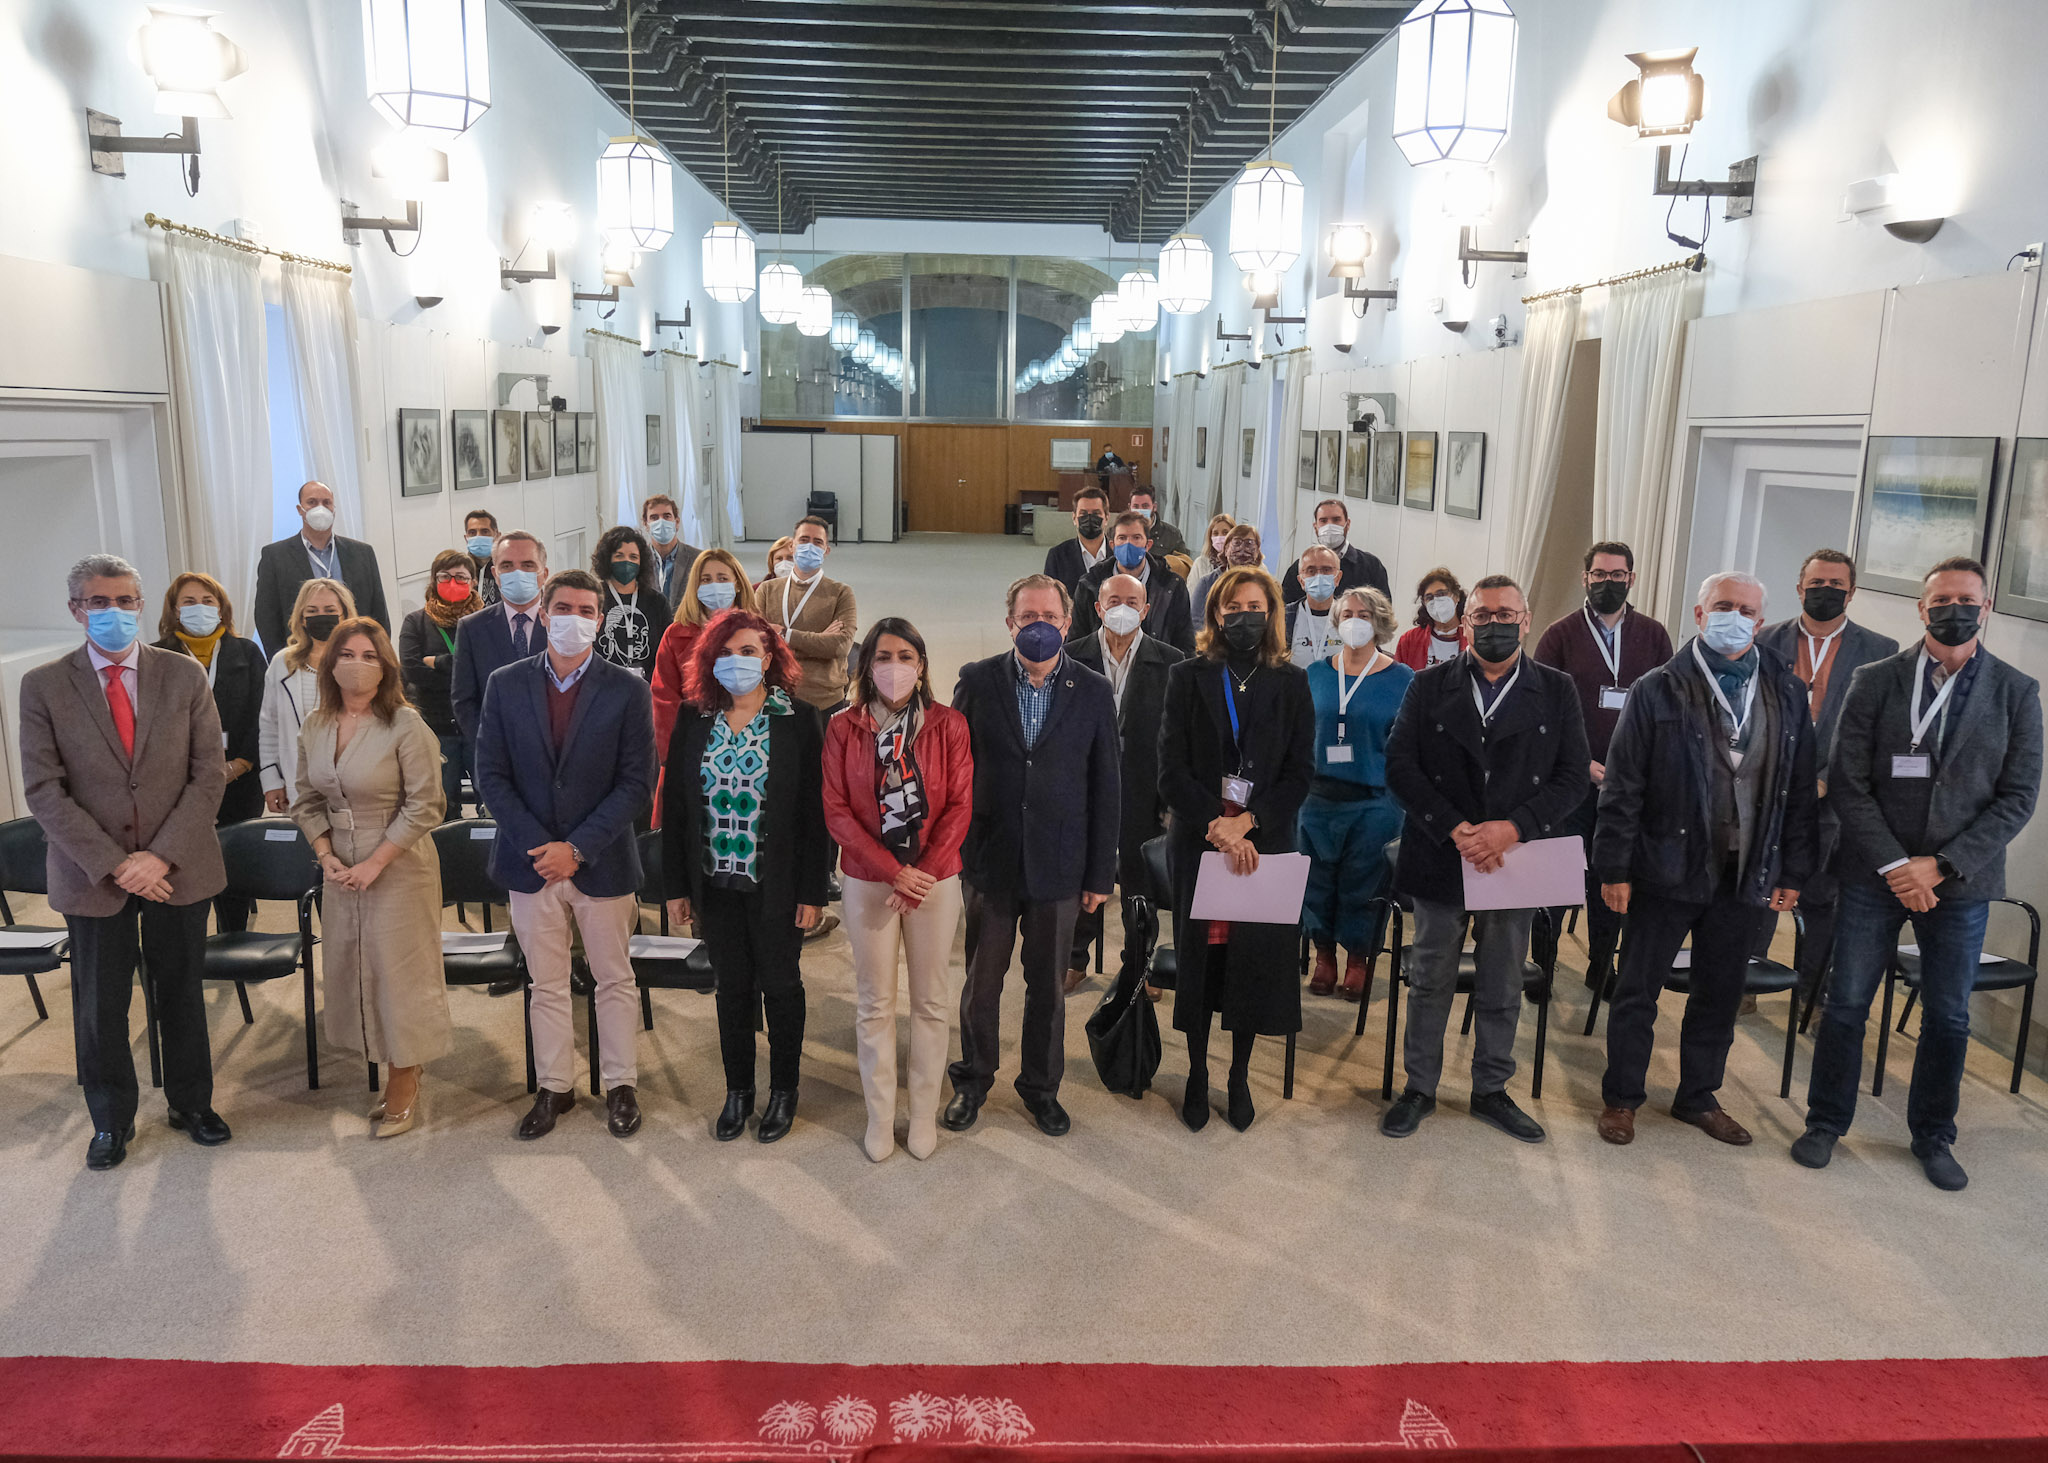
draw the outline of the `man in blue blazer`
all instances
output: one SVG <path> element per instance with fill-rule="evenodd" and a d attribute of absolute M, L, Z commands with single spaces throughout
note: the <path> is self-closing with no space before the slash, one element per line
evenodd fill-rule
<path fill-rule="evenodd" d="M 478 729 L 476 775 L 479 790 L 498 825 L 492 873 L 510 892 L 510 914 L 532 981 L 531 1020 L 539 1092 L 516 1134 L 524 1140 L 544 1136 L 573 1104 L 574 1033 L 570 980 L 572 919 L 596 986 L 597 1032 L 610 1131 L 623 1138 L 639 1129 L 635 1051 L 639 1012 L 629 948 L 641 879 L 634 821 L 650 804 L 654 780 L 651 693 L 642 678 L 593 654 L 604 611 L 603 586 L 582 570 L 553 575 L 539 603 L 545 622 L 545 652 L 500 668 L 489 679 Z"/>
<path fill-rule="evenodd" d="M 1041 1132 L 1060 1137 L 1071 1123 L 1056 1097 L 1064 1066 L 1065 970 L 1078 914 L 1099 910 L 1112 889 L 1116 871 L 1121 805 L 1117 712 L 1109 681 L 1064 653 L 1072 603 L 1061 583 L 1043 574 L 1017 580 L 1008 591 L 1008 622 L 1014 650 L 964 667 L 951 704 L 967 718 L 974 763 L 973 814 L 961 852 L 966 899 L 966 975 L 961 998 L 961 1059 L 949 1068 L 956 1094 L 941 1120 L 954 1132 L 972 1127 L 992 1085 L 999 1058 L 999 1009 L 1003 984 L 1021 929 L 1025 1005 L 1017 1091 Z"/>

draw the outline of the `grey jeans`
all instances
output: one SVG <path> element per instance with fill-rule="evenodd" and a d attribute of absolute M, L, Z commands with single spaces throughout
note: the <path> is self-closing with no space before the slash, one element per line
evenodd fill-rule
<path fill-rule="evenodd" d="M 1470 1090 L 1476 1096 L 1501 1091 L 1516 1069 L 1513 1051 L 1522 1005 L 1523 974 L 1535 909 L 1476 911 L 1470 915 L 1476 942 L 1475 1039 Z M 1411 993 L 1403 1046 L 1407 1088 L 1434 1097 L 1442 1073 L 1444 1035 L 1456 992 L 1465 911 L 1457 906 L 1415 899 L 1415 934 L 1407 977 Z"/>

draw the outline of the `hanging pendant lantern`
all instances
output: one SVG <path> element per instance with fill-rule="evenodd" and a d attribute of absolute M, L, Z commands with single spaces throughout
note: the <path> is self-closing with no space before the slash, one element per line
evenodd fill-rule
<path fill-rule="evenodd" d="M 1162 248 L 1159 260 L 1159 307 L 1169 313 L 1192 314 L 1206 309 L 1212 297 L 1214 261 L 1211 249 L 1199 234 L 1181 233 L 1170 238 Z"/>
<path fill-rule="evenodd" d="M 871 329 L 861 328 L 851 353 L 855 362 L 864 365 L 871 363 L 876 357 L 879 342 Z"/>
<path fill-rule="evenodd" d="M 364 46 L 369 100 L 378 111 L 400 128 L 422 128 L 458 135 L 475 123 L 491 105 L 485 20 L 486 0 L 363 0 Z"/>
<path fill-rule="evenodd" d="M 1091 317 L 1084 317 L 1073 324 L 1070 338 L 1077 358 L 1091 353 L 1095 345 Z"/>
<path fill-rule="evenodd" d="M 652 139 L 636 133 L 612 139 L 598 162 L 598 226 L 610 237 L 629 240 L 634 248 L 650 252 L 662 248 L 673 235 L 672 167 Z"/>
<path fill-rule="evenodd" d="M 1401 23 L 1393 120 L 1394 140 L 1412 166 L 1445 161 L 1488 162 L 1508 132 L 1518 25 L 1508 0 L 1422 0 Z"/>
<path fill-rule="evenodd" d="M 1120 278 L 1117 294 L 1126 329 L 1131 332 L 1143 332 L 1155 327 L 1158 319 L 1160 283 L 1151 272 L 1141 268 L 1126 273 Z"/>
<path fill-rule="evenodd" d="M 759 278 L 760 312 L 764 322 L 777 325 L 797 323 L 801 312 L 803 287 L 802 275 L 793 265 L 779 261 L 762 268 Z"/>
<path fill-rule="evenodd" d="M 858 316 L 854 312 L 842 310 L 833 314 L 830 327 L 830 341 L 835 350 L 843 354 L 850 354 L 855 350 L 862 332 Z"/>
<path fill-rule="evenodd" d="M 828 290 L 818 287 L 805 287 L 800 291 L 798 312 L 796 320 L 800 333 L 807 337 L 825 337 L 831 330 L 833 321 L 832 298 Z"/>
<path fill-rule="evenodd" d="M 754 241 L 741 224 L 731 220 L 715 222 L 702 238 L 702 274 L 705 288 L 713 299 L 722 303 L 741 303 L 753 297 L 756 286 L 756 254 Z"/>
<path fill-rule="evenodd" d="M 1285 271 L 1301 256 L 1304 186 L 1288 164 L 1274 159 L 1264 159 L 1248 165 L 1232 188 L 1229 251 L 1234 263 L 1244 271 Z"/>
<path fill-rule="evenodd" d="M 1106 292 L 1095 297 L 1091 306 L 1090 324 L 1095 345 L 1101 346 L 1115 343 L 1124 334 L 1125 322 L 1120 297 L 1114 292 Z"/>

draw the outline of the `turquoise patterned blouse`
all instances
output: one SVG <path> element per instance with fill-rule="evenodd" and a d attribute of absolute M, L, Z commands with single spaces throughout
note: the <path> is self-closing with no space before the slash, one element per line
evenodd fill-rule
<path fill-rule="evenodd" d="M 758 883 L 761 853 L 759 823 L 769 766 L 769 715 L 790 715 L 791 704 L 784 690 L 772 688 L 762 709 L 741 731 L 733 732 L 724 714 L 715 715 L 701 763 L 702 784 L 706 799 L 705 872 L 714 876 L 736 875 Z"/>

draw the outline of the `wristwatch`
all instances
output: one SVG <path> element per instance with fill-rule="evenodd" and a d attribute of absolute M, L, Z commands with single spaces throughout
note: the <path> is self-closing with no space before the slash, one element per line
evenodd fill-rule
<path fill-rule="evenodd" d="M 1944 856 L 1935 855 L 1935 861 L 1938 871 L 1944 880 L 1958 878 L 1959 874 L 1954 865 Z"/>
<path fill-rule="evenodd" d="M 588 861 L 584 854 L 572 843 L 567 846 L 579 867 L 586 865 Z"/>

